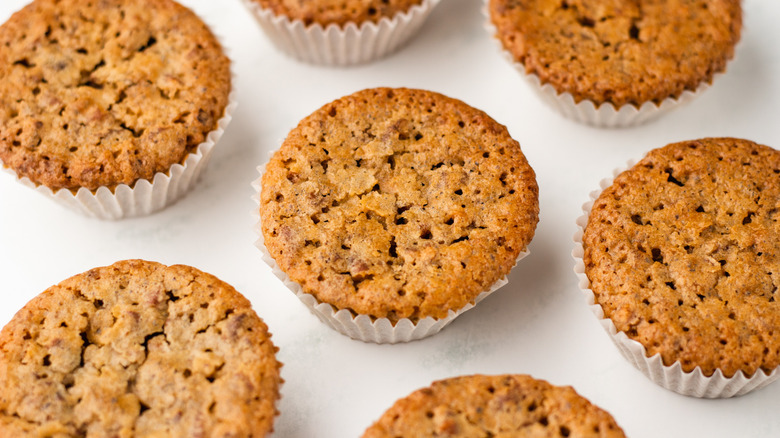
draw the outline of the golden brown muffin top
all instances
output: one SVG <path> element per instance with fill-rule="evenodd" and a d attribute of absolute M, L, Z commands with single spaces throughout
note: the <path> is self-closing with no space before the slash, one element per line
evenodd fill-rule
<path fill-rule="evenodd" d="M 611 186 L 605 189 L 593 205 L 583 239 L 585 269 L 597 301 L 619 330 L 645 346 L 649 357 L 660 353 L 666 366 L 679 361 L 686 372 L 698 366 L 709 377 L 719 368 L 727 378 L 742 370 L 749 377 L 760 369 L 768 373 L 780 365 L 780 297 L 777 291 L 780 279 L 780 151 L 745 140 L 728 138 L 710 138 L 672 144 L 652 151 L 635 166 L 619 175 Z"/>
<path fill-rule="evenodd" d="M 578 394 L 570 387 L 558 387 L 526 375 L 501 375 L 495 376 L 473 375 L 452 378 L 435 382 L 430 387 L 421 389 L 398 401 L 382 415 L 378 421 L 365 431 L 363 438 L 387 438 L 404 437 L 408 438 L 439 437 L 482 438 L 486 437 L 505 438 L 534 437 L 538 438 L 583 437 L 625 437 L 624 433 L 609 413 L 595 406 Z"/>
<path fill-rule="evenodd" d="M 659 103 L 669 97 L 677 98 L 686 90 L 694 90 L 703 82 L 710 83 L 714 74 L 724 71 L 727 61 L 732 58 L 741 30 L 741 8 L 739 0 L 490 0 L 489 9 L 491 20 L 497 30 L 496 36 L 515 61 L 524 65 L 526 72 L 538 76 L 542 83 L 549 83 L 560 93 L 570 93 L 577 102 L 587 98 L 597 105 L 610 102 L 617 107 L 627 104 L 638 106 L 646 102 Z"/>
<path fill-rule="evenodd" d="M 348 23 L 354 23 L 358 25 L 367 22 L 378 22 L 383 18 L 391 18 L 400 13 L 406 12 L 414 6 L 421 4 L 423 0 L 253 0 L 263 8 L 271 11 L 278 16 L 285 16 L 293 20 L 301 20 L 306 26 L 317 23 L 324 27 L 333 24 L 343 27 Z"/>
<path fill-rule="evenodd" d="M 437 93 L 420 90 L 379 88 L 364 90 L 329 103 L 299 123 L 271 159 L 262 178 L 260 212 L 265 245 L 282 270 L 306 292 L 337 308 L 395 321 L 399 319 L 442 318 L 466 305 L 511 270 L 519 254 L 531 242 L 538 219 L 538 190 L 534 174 L 517 143 L 502 126 L 481 111 Z"/>
<path fill-rule="evenodd" d="M 169 266 L 138 260 L 129 260 L 82 273 L 46 290 L 21 309 L 0 333 L 0 437 L 41 436 L 141 437 L 158 436 L 262 437 L 271 432 L 281 381 L 273 344 L 266 326 L 251 308 L 249 302 L 229 285 L 210 275 L 188 266 Z"/>
<path fill-rule="evenodd" d="M 151 179 L 156 172 L 167 172 L 173 164 L 182 162 L 215 128 L 226 107 L 230 85 L 229 63 L 216 39 L 195 14 L 171 0 L 106 0 L 87 2 L 76 0 L 36 0 L 12 16 L 0 29 L 0 161 L 23 177 L 56 190 L 62 188 L 75 190 L 81 187 L 94 190 L 101 186 L 113 188 L 120 184 L 131 184 L 140 179 Z"/>

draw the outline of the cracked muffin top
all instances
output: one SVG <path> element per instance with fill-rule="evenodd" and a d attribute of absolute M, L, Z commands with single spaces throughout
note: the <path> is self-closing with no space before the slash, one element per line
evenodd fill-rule
<path fill-rule="evenodd" d="M 435 382 L 429 387 L 421 389 L 398 401 L 382 415 L 377 422 L 365 431 L 363 438 L 426 437 L 449 437 L 472 438 L 495 437 L 550 437 L 617 438 L 626 436 L 610 414 L 592 404 L 569 387 L 558 387 L 526 375 L 501 375 L 495 376 L 473 375 L 452 378 Z"/>
<path fill-rule="evenodd" d="M 86 2 L 78 0 L 36 0 L 12 16 L 0 29 L 0 161 L 23 177 L 54 190 L 107 187 L 112 189 L 121 184 L 131 185 L 139 179 L 151 179 L 156 172 L 167 172 L 173 164 L 180 163 L 216 128 L 227 104 L 230 87 L 229 63 L 215 37 L 193 12 L 170 0 L 106 0 Z"/>
<path fill-rule="evenodd" d="M 138 260 L 129 260 L 79 274 L 47 290 L 29 302 L 0 332 L 0 425 L 0 436 L 92 436 L 97 437 L 186 436 L 237 437 L 264 436 L 271 431 L 281 382 L 275 348 L 265 325 L 251 308 L 249 302 L 229 285 L 210 275 L 188 266 L 169 266 Z"/>
<path fill-rule="evenodd" d="M 583 238 L 585 271 L 597 302 L 619 330 L 645 346 L 648 357 L 660 354 L 666 366 L 679 362 L 686 373 L 698 366 L 707 377 L 719 369 L 728 378 L 741 371 L 750 377 L 760 369 L 768 373 L 780 366 L 780 151 L 745 140 L 730 138 L 709 138 L 672 144 L 652 151 L 632 168 L 620 174 L 594 203 Z"/>
<path fill-rule="evenodd" d="M 440 94 L 421 90 L 379 88 L 360 91 L 323 106 L 293 129 L 268 164 L 262 178 L 260 213 L 265 246 L 283 271 L 307 293 L 339 309 L 390 320 L 446 317 L 449 310 L 457 311 L 508 273 L 531 240 L 538 220 L 538 190 L 534 173 L 517 144 L 503 127 L 481 111 Z"/>
<path fill-rule="evenodd" d="M 271 11 L 278 16 L 285 16 L 293 20 L 301 20 L 305 25 L 318 24 L 324 27 L 333 24 L 343 27 L 348 23 L 354 23 L 358 25 L 365 22 L 378 22 L 383 18 L 391 18 L 397 14 L 408 11 L 411 7 L 421 4 L 423 0 L 288 0 L 251 0 L 257 3 L 263 8 Z"/>
<path fill-rule="evenodd" d="M 738 0 L 489 0 L 490 19 L 497 30 L 496 36 L 515 61 L 524 65 L 526 72 L 538 76 L 543 84 L 549 83 L 560 93 L 570 93 L 577 103 L 585 98 L 597 105 L 609 102 L 618 107 L 627 104 L 638 106 L 646 102 L 659 103 L 669 97 L 677 98 L 686 90 L 696 90 L 701 83 L 710 83 L 715 73 L 724 71 L 727 61 L 733 57 L 735 44 L 739 41 L 741 26 L 741 6 Z"/>

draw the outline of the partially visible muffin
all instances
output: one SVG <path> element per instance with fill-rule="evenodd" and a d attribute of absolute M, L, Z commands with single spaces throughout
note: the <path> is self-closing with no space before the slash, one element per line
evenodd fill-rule
<path fill-rule="evenodd" d="M 632 168 L 620 174 L 600 195 L 593 205 L 583 237 L 585 271 L 597 303 L 619 331 L 643 345 L 648 357 L 659 354 L 667 367 L 679 362 L 684 373 L 699 368 L 706 377 L 719 371 L 727 378 L 743 373 L 747 378 L 760 373 L 769 374 L 780 366 L 780 305 L 778 291 L 780 284 L 780 151 L 747 140 L 730 138 L 708 138 L 675 143 L 652 151 Z"/>
<path fill-rule="evenodd" d="M 286 54 L 303 61 L 316 64 L 347 66 L 376 60 L 396 50 L 416 33 L 439 0 L 244 0 L 244 4 L 252 12 L 262 29 L 276 47 Z"/>
<path fill-rule="evenodd" d="M 460 437 L 464 438 L 503 437 L 625 437 L 624 433 L 609 413 L 592 404 L 569 387 L 559 387 L 526 375 L 501 375 L 495 376 L 473 375 L 452 378 L 435 382 L 429 387 L 421 389 L 398 401 L 382 415 L 380 419 L 364 432 L 363 438 L 428 437 Z"/>
<path fill-rule="evenodd" d="M 249 302 L 229 285 L 210 275 L 184 265 L 169 266 L 138 260 L 128 260 L 77 275 L 47 290 L 28 303 L 0 332 L 0 381 L 4 383 L 0 396 L 0 436 L 192 436 L 237 437 L 265 436 L 271 432 L 281 381 L 276 353 L 266 326 L 251 308 Z"/>
<path fill-rule="evenodd" d="M 293 129 L 268 164 L 263 175 L 260 196 L 260 214 L 265 246 L 282 271 L 319 302 L 360 315 L 388 319 L 394 324 L 405 318 L 415 323 L 427 317 L 440 319 L 468 305 L 507 274 L 533 237 L 538 217 L 538 188 L 533 171 L 517 143 L 502 126 L 481 111 L 455 99 L 425 90 L 379 88 L 363 90 L 330 103 L 314 112 Z"/>
<path fill-rule="evenodd" d="M 413 6 L 422 4 L 423 0 L 320 0 L 313 1 L 297 0 L 252 0 L 258 3 L 264 8 L 272 11 L 277 16 L 282 15 L 288 17 L 292 20 L 301 20 L 306 26 L 315 23 L 325 27 L 331 24 L 343 26 L 349 23 L 361 24 L 368 22 L 377 22 L 383 18 L 389 19 L 397 14 L 406 12 Z"/>
<path fill-rule="evenodd" d="M 75 192 L 82 188 L 94 192 L 102 186 L 114 191 L 118 185 L 134 186 L 139 180 L 152 181 L 157 173 L 170 174 L 172 165 L 180 165 L 206 141 L 209 133 L 218 129 L 218 121 L 225 113 L 231 87 L 230 64 L 219 43 L 206 25 L 191 11 L 171 0 L 109 0 L 84 3 L 76 0 L 36 0 L 12 16 L 0 29 L 0 161 L 20 177 L 55 191 L 63 189 Z"/>
<path fill-rule="evenodd" d="M 575 104 L 587 99 L 597 107 L 608 103 L 617 109 L 628 104 L 638 108 L 649 102 L 656 106 L 668 99 L 678 99 L 687 91 L 694 92 L 703 84 L 710 84 L 714 75 L 725 70 L 727 62 L 734 56 L 734 48 L 740 37 L 742 16 L 740 2 L 736 0 L 666 0 L 651 2 L 640 2 L 625 0 L 488 0 L 490 19 L 502 47 L 525 72 L 538 78 L 541 84 L 550 84 L 557 92 L 571 95 Z"/>

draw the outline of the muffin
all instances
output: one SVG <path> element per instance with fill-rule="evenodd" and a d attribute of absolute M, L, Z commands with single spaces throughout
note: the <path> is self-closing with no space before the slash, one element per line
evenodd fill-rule
<path fill-rule="evenodd" d="M 111 219 L 147 214 L 176 200 L 194 184 L 214 145 L 230 118 L 229 94 L 231 86 L 230 63 L 213 34 L 193 12 L 170 0 L 110 0 L 86 3 L 73 0 L 36 0 L 15 14 L 0 27 L 0 162 L 21 180 L 90 215 Z"/>
<path fill-rule="evenodd" d="M 624 433 L 609 413 L 592 404 L 569 387 L 559 387 L 526 375 L 501 375 L 495 376 L 473 375 L 452 378 L 435 382 L 429 387 L 421 389 L 398 401 L 381 416 L 379 420 L 365 431 L 362 438 L 427 437 L 470 437 L 477 438 L 497 436 L 506 437 L 625 437 Z"/>
<path fill-rule="evenodd" d="M 690 99 L 710 84 L 717 73 L 725 72 L 727 62 L 734 56 L 734 47 L 740 38 L 741 24 L 741 8 L 739 0 L 664 0 L 652 2 L 640 2 L 624 0 L 597 1 L 591 0 L 487 0 L 490 24 L 503 51 L 521 72 L 529 79 L 547 102 L 568 117 L 597 126 L 628 126 L 645 122 Z"/>
<path fill-rule="evenodd" d="M 277 273 L 317 314 L 339 330 L 355 338 L 377 342 L 394 342 L 415 339 L 435 333 L 459 313 L 505 282 L 504 278 L 527 249 L 538 221 L 538 190 L 534 173 L 517 143 L 504 128 L 483 112 L 457 100 L 426 90 L 377 88 L 360 91 L 322 106 L 292 130 L 268 163 L 258 187 L 261 243 Z"/>
<path fill-rule="evenodd" d="M 742 394 L 776 379 L 780 356 L 780 339 L 775 333 L 780 325 L 780 304 L 777 290 L 780 285 L 780 230 L 777 225 L 780 202 L 780 151 L 746 140 L 730 138 L 708 138 L 676 143 L 651 151 L 644 159 L 603 186 L 587 216 L 580 219 L 582 251 L 575 250 L 575 256 L 583 257 L 579 269 L 585 276 L 583 284 L 608 328 L 617 336 L 616 342 L 631 361 L 658 383 L 683 394 L 707 397 L 724 397 Z"/>
<path fill-rule="evenodd" d="M 369 62 L 385 56 L 399 48 L 415 34 L 439 0 L 316 0 L 312 1 L 296 0 L 243 0 L 271 42 L 284 53 L 302 61 L 314 64 L 345 66 Z"/>
<path fill-rule="evenodd" d="M 28 303 L 0 332 L 0 379 L 4 387 L 0 395 L 0 436 L 191 436 L 236 437 L 267 436 L 271 432 L 281 380 L 273 346 L 266 326 L 251 308 L 249 302 L 229 285 L 210 275 L 188 266 L 168 266 L 140 260 L 128 260 L 82 273 L 46 290 Z"/>

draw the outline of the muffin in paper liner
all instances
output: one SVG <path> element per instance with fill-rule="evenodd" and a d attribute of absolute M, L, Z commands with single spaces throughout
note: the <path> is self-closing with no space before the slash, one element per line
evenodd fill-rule
<path fill-rule="evenodd" d="M 67 207 L 91 217 L 110 219 L 147 215 L 175 202 L 194 186 L 228 124 L 236 107 L 235 78 L 224 46 L 206 22 L 191 10 L 171 0 L 148 2 L 141 1 L 92 3 L 74 9 L 75 0 L 56 2 L 37 0 L 16 13 L 0 29 L 0 39 L 6 42 L 4 56 L 24 56 L 30 51 L 16 36 L 23 32 L 39 45 L 21 70 L 12 66 L 3 70 L 8 76 L 3 89 L 15 99 L 25 105 L 30 98 L 32 110 L 13 125 L 15 108 L 6 129 L 34 121 L 34 130 L 22 125 L 14 137 L 6 140 L 14 147 L 4 149 L 5 158 L 0 160 L 0 167 L 15 176 L 18 181 Z M 75 20 L 67 26 L 79 26 L 78 42 L 60 21 Z M 46 80 L 45 75 L 58 74 L 67 76 L 65 81 Z M 79 72 L 82 77 L 76 86 L 68 72 Z M 124 57 L 111 47 L 119 47 L 135 55 Z M 38 139 L 37 145 L 22 138 L 20 133 Z M 37 24 L 29 35 L 27 28 L 30 22 Z M 59 106 L 59 115 L 52 111 L 51 105 Z M 194 51 L 182 53 L 190 43 Z M 26 87 L 17 86 L 26 81 L 34 84 Z M 190 107 L 179 105 L 179 101 L 190 102 Z"/>
<path fill-rule="evenodd" d="M 711 80 L 700 82 L 694 91 L 686 89 L 677 97 L 667 97 L 660 102 L 646 101 L 638 106 L 632 103 L 617 106 L 610 102 L 605 102 L 600 105 L 588 99 L 583 99 L 578 102 L 572 94 L 567 92 L 558 92 L 552 84 L 543 82 L 536 74 L 528 72 L 523 64 L 516 61 L 511 53 L 504 48 L 497 35 L 497 30 L 491 20 L 489 6 L 490 0 L 484 0 L 483 7 L 483 14 L 485 18 L 485 27 L 502 56 L 519 72 L 537 96 L 550 107 L 566 117 L 581 123 L 602 128 L 624 128 L 640 125 L 651 121 L 679 107 L 684 106 L 709 88 L 714 80 L 725 72 L 715 72 Z"/>
<path fill-rule="evenodd" d="M 94 191 L 82 187 L 76 192 L 66 189 L 53 190 L 43 185 L 37 185 L 26 177 L 19 178 L 13 170 L 3 166 L 2 169 L 16 177 L 17 181 L 54 200 L 64 206 L 87 216 L 107 220 L 111 220 L 148 215 L 176 202 L 194 186 L 209 161 L 213 149 L 232 119 L 232 114 L 237 105 L 235 91 L 231 91 L 223 116 L 218 121 L 216 129 L 208 133 L 204 142 L 200 143 L 194 151 L 186 156 L 183 163 L 174 163 L 166 173 L 159 172 L 154 175 L 153 181 L 142 179 L 135 182 L 132 187 L 126 184 L 120 184 L 113 191 L 107 187 L 100 187 Z"/>
<path fill-rule="evenodd" d="M 308 63 L 335 66 L 346 66 L 365 63 L 384 57 L 399 48 L 414 35 L 440 0 L 424 0 L 418 5 L 411 7 L 408 11 L 396 14 L 393 18 L 384 17 L 377 23 L 370 21 L 359 24 L 350 22 L 343 27 L 333 24 L 324 27 L 317 23 L 306 26 L 302 20 L 292 20 L 285 16 L 277 16 L 271 11 L 263 8 L 254 0 L 241 0 L 253 15 L 266 35 L 278 49 L 290 56 Z"/>
<path fill-rule="evenodd" d="M 85 436 L 87 430 L 99 436 L 194 436 L 266 437 L 272 434 L 283 382 L 277 347 L 267 326 L 242 294 L 215 276 L 186 265 L 166 265 L 146 260 L 123 260 L 75 275 L 45 290 L 25 304 L 0 331 L 0 373 L 3 377 L 3 408 L 0 412 L 3 436 Z M 89 393 L 88 397 L 70 397 L 63 391 L 64 386 L 74 393 Z M 80 420 L 74 420 L 73 410 L 85 413 Z"/>
<path fill-rule="evenodd" d="M 538 186 L 535 173 L 508 130 L 482 111 L 459 100 L 428 90 L 380 87 L 362 90 L 327 103 L 300 121 L 266 163 L 255 186 L 258 191 L 258 234 L 262 230 L 265 248 L 282 270 L 306 292 L 317 299 L 308 303 L 340 330 L 360 339 L 387 342 L 417 339 L 437 331 L 461 311 L 475 304 L 481 294 L 497 289 L 531 242 L 538 222 Z M 318 302 L 327 303 L 345 312 L 320 307 Z"/>
<path fill-rule="evenodd" d="M 351 338 L 365 342 L 384 343 L 397 343 L 418 340 L 438 333 L 458 316 L 470 309 L 485 298 L 508 283 L 506 276 L 495 283 L 486 291 L 482 292 L 471 302 L 456 311 L 450 310 L 447 317 L 440 319 L 427 317 L 414 322 L 407 318 L 399 319 L 395 326 L 388 318 L 376 318 L 366 315 L 356 315 L 345 309 L 338 310 L 330 304 L 319 302 L 314 296 L 303 291 L 302 287 L 281 270 L 276 262 L 271 256 L 265 247 L 259 210 L 255 208 L 252 213 L 256 222 L 254 228 L 258 238 L 255 244 L 261 252 L 263 261 L 271 268 L 274 275 L 308 307 L 310 311 L 329 327 Z M 261 175 L 251 184 L 256 192 L 251 198 L 260 206 L 261 181 L 265 168 L 264 164 L 257 167 L 257 171 Z M 526 250 L 519 253 L 516 263 L 527 256 L 530 252 Z"/>
<path fill-rule="evenodd" d="M 698 366 L 691 372 L 683 372 L 681 363 L 677 361 L 670 366 L 664 365 L 660 352 L 651 357 L 647 356 L 646 348 L 639 342 L 631 339 L 622 331 L 618 331 L 613 321 L 605 316 L 601 305 L 595 302 L 595 296 L 590 287 L 590 281 L 585 273 L 583 239 L 584 232 L 592 206 L 603 190 L 612 185 L 613 179 L 636 164 L 637 160 L 630 160 L 624 167 L 614 169 L 612 178 L 606 178 L 600 181 L 600 189 L 589 193 L 590 200 L 582 205 L 583 215 L 576 220 L 577 230 L 573 236 L 574 246 L 572 256 L 575 262 L 574 271 L 578 278 L 578 286 L 583 294 L 591 310 L 625 359 L 633 365 L 655 383 L 667 389 L 687 396 L 703 398 L 726 398 L 743 395 L 772 383 L 780 376 L 776 367 L 769 375 L 759 368 L 752 377 L 747 377 L 741 370 L 729 379 L 718 368 L 712 376 L 706 376 Z"/>

